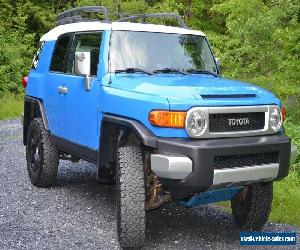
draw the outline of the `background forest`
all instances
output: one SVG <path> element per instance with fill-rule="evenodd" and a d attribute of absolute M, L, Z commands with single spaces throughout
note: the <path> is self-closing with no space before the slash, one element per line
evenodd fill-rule
<path fill-rule="evenodd" d="M 10 118 L 19 115 L 22 111 L 22 101 L 23 89 L 20 82 L 22 75 L 28 74 L 33 56 L 41 36 L 55 26 L 55 21 L 58 13 L 72 7 L 88 5 L 104 5 L 112 12 L 138 13 L 171 12 L 179 13 L 192 29 L 200 29 L 206 33 L 216 56 L 221 58 L 223 76 L 255 83 L 274 92 L 286 105 L 288 118 L 285 125 L 286 130 L 300 151 L 300 10 L 300 0 L 294 0 L 155 0 L 114 0 L 79 0 L 75 1 L 55 0 L 51 1 L 41 0 L 0 0 L 0 119 Z M 276 183 L 271 220 L 300 225 L 300 156 L 292 167 L 289 177 L 282 182 Z"/>

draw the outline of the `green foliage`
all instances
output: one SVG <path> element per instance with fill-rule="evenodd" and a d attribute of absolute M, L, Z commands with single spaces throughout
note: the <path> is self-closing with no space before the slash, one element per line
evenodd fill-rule
<path fill-rule="evenodd" d="M 8 119 L 18 117 L 23 113 L 24 101 L 24 99 L 22 95 L 14 96 L 16 95 L 7 95 L 4 97 L 0 98 L 0 120 Z"/>
<path fill-rule="evenodd" d="M 292 0 L 288 1 L 278 0 L 269 1 L 257 0 L 229 0 L 213 6 L 210 10 L 220 15 L 225 15 L 226 19 L 226 31 L 221 37 L 216 34 L 212 37 L 213 41 L 219 49 L 221 58 L 227 63 L 223 66 L 224 74 L 229 77 L 244 79 L 258 84 L 273 91 L 284 101 L 290 96 L 299 93 L 300 77 L 300 53 L 299 49 L 300 35 L 299 15 L 300 7 L 300 2 Z"/>
<path fill-rule="evenodd" d="M 20 81 L 21 81 L 21 77 L 27 73 L 30 63 L 30 59 L 33 53 L 33 47 L 29 45 L 33 39 L 33 35 L 29 34 L 21 35 L 16 32 L 9 33 L 5 32 L 0 26 L 0 41 L 1 45 L 0 50 L 0 95 L 6 92 L 10 92 L 16 94 L 22 92 Z M 22 43 L 19 42 L 22 41 Z"/>
<path fill-rule="evenodd" d="M 18 93 L 22 91 L 20 84 L 21 75 L 28 73 L 33 55 L 38 43 L 39 37 L 54 26 L 57 13 L 72 7 L 88 5 L 106 5 L 111 13 L 117 12 L 132 13 L 175 12 L 181 14 L 192 28 L 200 29 L 207 33 L 216 55 L 223 61 L 222 72 L 227 77 L 249 81 L 260 85 L 274 92 L 285 102 L 291 96 L 299 96 L 300 90 L 300 28 L 299 24 L 300 2 L 296 0 L 208 0 L 204 1 L 188 0 L 118 0 L 114 1 L 108 0 L 55 0 L 51 1 L 25 0 L 18 1 L 6 0 L 0 0 L 1 9 L 0 18 L 0 96 L 7 92 Z"/>
<path fill-rule="evenodd" d="M 272 210 L 270 216 L 270 220 L 279 223 L 286 223 L 295 225 L 300 226 L 300 205 L 299 207 L 300 199 L 300 181 L 299 174 L 293 171 L 289 175 L 287 178 L 281 181 L 274 184 L 274 188 L 273 199 Z"/>
<path fill-rule="evenodd" d="M 56 16 L 50 11 L 51 7 L 47 8 L 46 4 L 39 3 L 39 6 L 37 3 L 26 1 L 16 1 L 18 2 L 1 0 L 0 1 L 3 6 L 0 16 L 0 44 L 1 42 L 0 51 L 0 97 L 7 93 L 17 94 L 22 92 L 23 90 L 20 83 L 22 76 L 28 74 L 35 49 L 37 45 L 40 35 L 44 33 L 46 29 L 50 29 L 53 25 L 53 21 Z"/>

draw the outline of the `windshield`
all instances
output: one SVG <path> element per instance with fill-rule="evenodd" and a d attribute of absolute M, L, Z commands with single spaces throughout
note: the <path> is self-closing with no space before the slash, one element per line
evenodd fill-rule
<path fill-rule="evenodd" d="M 141 73 L 141 70 L 149 72 L 160 73 L 196 72 L 208 71 L 217 74 L 217 68 L 207 41 L 205 37 L 196 35 L 174 34 L 128 31 L 113 31 L 111 39 L 110 62 L 110 72 L 123 72 L 127 69 L 138 69 Z"/>

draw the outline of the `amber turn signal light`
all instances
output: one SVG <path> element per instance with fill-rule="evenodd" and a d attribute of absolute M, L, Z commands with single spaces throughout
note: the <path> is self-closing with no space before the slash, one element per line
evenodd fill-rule
<path fill-rule="evenodd" d="M 149 113 L 149 120 L 152 125 L 161 127 L 180 128 L 184 128 L 185 126 L 185 124 L 186 112 L 174 111 L 154 110 Z"/>

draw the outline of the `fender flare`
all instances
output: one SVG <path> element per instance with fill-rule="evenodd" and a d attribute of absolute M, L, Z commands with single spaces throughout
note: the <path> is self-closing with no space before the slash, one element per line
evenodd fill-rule
<path fill-rule="evenodd" d="M 104 116 L 103 114 L 102 122 L 109 122 L 127 127 L 133 131 L 144 146 L 147 146 L 153 148 L 157 148 L 158 144 L 158 138 L 150 131 L 146 127 L 146 126 L 139 122 L 139 121 L 128 118 L 121 117 L 109 114 L 105 114 Z"/>
<path fill-rule="evenodd" d="M 36 106 L 38 107 L 40 118 L 41 116 L 44 126 L 45 130 L 49 130 L 48 122 L 44 107 L 44 106 L 41 100 L 37 98 L 29 96 L 25 96 L 24 101 L 24 108 L 23 127 L 23 144 L 26 145 L 27 132 L 29 124 L 34 117 L 36 117 L 36 110 L 33 108 Z"/>
<path fill-rule="evenodd" d="M 107 164 L 113 163 L 117 153 L 117 148 L 120 141 L 126 138 L 132 133 L 129 132 L 132 132 L 143 146 L 147 146 L 153 148 L 157 148 L 158 142 L 158 138 L 141 123 L 139 121 L 110 114 L 104 114 L 102 118 L 100 129 L 99 146 L 98 152 L 97 169 L 97 179 L 105 178 L 107 169 Z M 105 129 L 108 129 L 111 128 L 113 132 L 113 135 L 109 135 L 109 132 Z M 105 140 L 110 140 L 109 145 L 107 141 L 106 143 Z M 104 128 L 106 132 L 103 131 Z M 108 171 L 111 172 L 111 170 Z"/>

